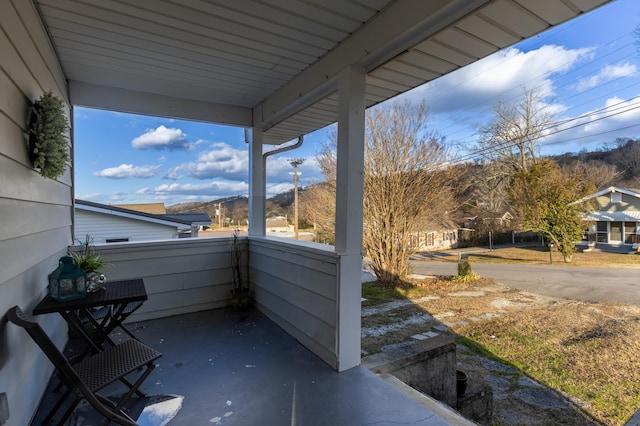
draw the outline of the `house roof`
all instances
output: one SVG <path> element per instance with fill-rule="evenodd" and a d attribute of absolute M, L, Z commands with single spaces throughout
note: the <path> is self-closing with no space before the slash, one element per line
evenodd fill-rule
<path fill-rule="evenodd" d="M 605 189 L 599 191 L 583 199 L 592 199 L 613 192 L 617 192 L 638 198 L 640 198 L 640 190 L 634 189 L 623 188 L 614 186 L 612 186 Z"/>
<path fill-rule="evenodd" d="M 193 225 L 200 225 L 198 226 L 207 225 L 211 225 L 212 222 L 211 219 L 207 213 L 181 213 L 177 214 L 169 214 L 157 215 L 167 218 L 171 218 L 191 223 Z"/>
<path fill-rule="evenodd" d="M 147 213 L 156 214 L 166 214 L 166 209 L 164 203 L 141 203 L 137 204 L 114 204 L 113 206 Z"/>
<path fill-rule="evenodd" d="M 113 215 L 130 219 L 148 222 L 175 227 L 181 230 L 188 230 L 194 225 L 210 225 L 211 221 L 209 217 L 206 213 L 200 214 L 165 214 L 161 215 L 142 212 L 135 210 L 92 202 L 84 200 L 75 199 L 75 208 L 77 209 Z"/>
<path fill-rule="evenodd" d="M 640 211 L 618 211 L 614 212 L 604 211 L 597 211 L 599 212 L 594 212 L 587 215 L 585 220 L 592 221 L 616 221 L 635 222 L 640 221 Z"/>
<path fill-rule="evenodd" d="M 91 2 L 68 0 L 34 0 L 55 49 L 68 82 L 71 104 L 142 114 L 197 120 L 262 129 L 265 143 L 281 144 L 337 121 L 337 81 L 341 72 L 351 66 L 366 70 L 366 105 L 371 106 L 432 80 L 604 4 L 611 0 L 284 0 L 214 0 L 206 1 L 104 0 Z"/>
<path fill-rule="evenodd" d="M 627 221 L 631 222 L 640 221 L 640 211 L 635 211 L 625 210 L 623 211 L 598 211 L 589 213 L 585 216 L 585 220 L 592 221 Z M 635 189 L 621 188 L 622 187 L 611 186 L 579 200 L 576 203 L 586 200 L 595 198 L 614 192 L 625 194 L 640 199 L 640 191 Z"/>

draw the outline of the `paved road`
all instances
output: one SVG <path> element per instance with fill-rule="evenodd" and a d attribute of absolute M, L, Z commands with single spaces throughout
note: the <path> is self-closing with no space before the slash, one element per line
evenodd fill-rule
<path fill-rule="evenodd" d="M 628 303 L 640 305 L 640 269 L 622 269 L 592 268 L 557 265 L 527 265 L 505 264 L 488 264 L 472 263 L 473 271 L 481 276 L 495 279 L 506 286 L 543 295 L 596 302 L 605 301 Z M 457 262 L 444 262 L 412 260 L 411 265 L 414 273 L 425 275 L 457 275 Z"/>

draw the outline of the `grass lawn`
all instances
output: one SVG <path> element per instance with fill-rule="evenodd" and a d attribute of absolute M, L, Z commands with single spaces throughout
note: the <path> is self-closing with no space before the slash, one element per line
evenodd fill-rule
<path fill-rule="evenodd" d="M 475 348 L 507 361 L 522 372 L 548 387 L 561 391 L 586 403 L 585 412 L 607 425 L 623 425 L 640 406 L 640 309 L 630 309 L 625 306 L 576 302 L 569 305 L 529 308 L 517 314 L 500 317 L 454 330 L 467 342 L 473 342 Z"/>
<path fill-rule="evenodd" d="M 504 311 L 491 319 L 450 327 L 457 340 L 476 354 L 487 356 L 516 367 L 519 371 L 550 388 L 557 390 L 575 399 L 584 411 L 598 423 L 609 425 L 623 425 L 640 406 L 640 306 L 606 303 L 592 303 L 564 300 L 553 300 L 545 304 L 535 303 L 522 308 Z M 486 286 L 486 279 L 468 284 L 439 280 L 433 285 L 406 285 L 401 288 L 383 287 L 375 283 L 363 283 L 364 307 L 370 308 L 394 300 L 410 300 L 415 302 L 414 306 L 403 305 L 402 310 L 421 310 L 435 316 L 442 313 L 463 313 L 476 316 L 486 308 L 489 313 L 496 298 L 510 297 L 517 302 L 519 292 L 509 290 L 503 294 L 488 294 L 486 298 L 446 297 L 449 292 Z M 363 349 L 375 352 L 378 345 L 404 341 L 415 331 L 410 324 L 406 330 L 395 330 L 381 338 L 369 337 L 363 339 Z M 409 315 L 394 309 L 386 313 L 363 318 L 363 326 L 378 324 L 392 323 Z M 548 256 L 548 252 L 540 252 L 534 249 L 505 249 L 491 253 L 518 253 L 528 261 L 535 262 L 536 253 Z M 619 263 L 626 256 L 640 262 L 640 256 L 625 255 L 612 255 Z M 588 266 L 606 266 L 603 260 L 609 256 L 599 256 L 600 261 Z M 494 400 L 496 412 L 502 401 Z M 552 420 L 555 413 L 551 409 L 548 415 Z M 608 267 L 619 267 L 617 262 Z"/>
<path fill-rule="evenodd" d="M 539 264 L 550 264 L 549 247 L 531 246 L 533 247 L 515 248 L 501 248 L 490 251 L 486 251 L 475 253 L 469 253 L 468 257 L 471 263 L 516 263 Z M 588 267 L 640 268 L 640 253 L 636 254 L 627 254 L 596 252 L 577 252 L 573 254 L 571 263 L 564 263 L 561 253 L 554 251 L 552 253 L 552 260 L 553 264 L 557 264 Z M 450 256 L 434 259 L 441 261 L 446 260 L 453 261 L 457 261 L 457 256 Z M 456 251 L 452 249 L 452 254 Z"/>

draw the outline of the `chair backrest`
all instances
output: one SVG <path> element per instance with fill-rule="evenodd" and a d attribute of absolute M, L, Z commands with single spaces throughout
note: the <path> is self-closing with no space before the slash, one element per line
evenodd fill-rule
<path fill-rule="evenodd" d="M 28 320 L 26 316 L 18 306 L 15 306 L 7 312 L 7 317 L 10 322 L 25 329 L 31 337 L 46 355 L 58 371 L 59 379 L 71 390 L 79 396 L 83 395 L 83 389 L 79 389 L 84 387 L 80 379 L 74 371 L 66 357 L 60 351 L 38 323 Z"/>

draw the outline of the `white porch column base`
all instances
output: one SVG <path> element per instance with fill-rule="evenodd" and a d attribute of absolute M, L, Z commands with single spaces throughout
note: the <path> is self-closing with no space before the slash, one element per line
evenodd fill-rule
<path fill-rule="evenodd" d="M 341 254 L 339 258 L 338 271 L 338 312 L 337 335 L 337 371 L 343 371 L 361 364 L 361 284 L 362 256 L 360 252 L 356 254 Z"/>
<path fill-rule="evenodd" d="M 338 120 L 335 243 L 335 249 L 339 257 L 337 299 L 338 306 L 336 326 L 336 349 L 338 364 L 338 372 L 360 365 L 361 353 L 361 290 L 363 203 L 364 143 L 365 115 L 365 88 L 366 82 L 364 69 L 352 66 L 344 70 L 339 76 L 338 91 Z"/>

